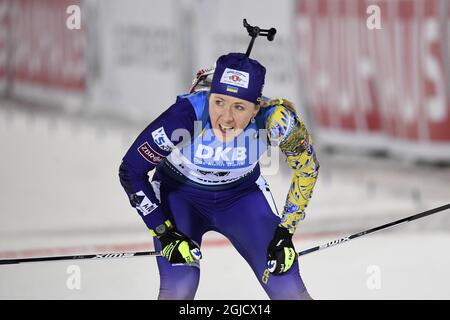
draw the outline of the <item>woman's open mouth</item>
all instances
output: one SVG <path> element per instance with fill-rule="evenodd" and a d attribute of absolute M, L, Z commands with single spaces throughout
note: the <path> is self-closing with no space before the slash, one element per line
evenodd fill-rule
<path fill-rule="evenodd" d="M 234 127 L 230 126 L 226 126 L 221 124 L 219 124 L 220 131 L 222 132 L 222 135 L 232 135 L 234 132 Z"/>

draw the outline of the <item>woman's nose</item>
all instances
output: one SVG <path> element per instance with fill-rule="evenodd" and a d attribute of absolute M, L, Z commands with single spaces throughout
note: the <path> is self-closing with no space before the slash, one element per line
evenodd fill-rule
<path fill-rule="evenodd" d="M 222 117 L 225 122 L 229 123 L 233 122 L 233 117 L 232 108 L 229 107 L 225 109 L 223 114 Z"/>

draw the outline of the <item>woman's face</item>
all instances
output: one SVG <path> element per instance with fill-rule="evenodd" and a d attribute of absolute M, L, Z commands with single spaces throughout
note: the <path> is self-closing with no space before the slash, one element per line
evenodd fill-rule
<path fill-rule="evenodd" d="M 255 117 L 259 110 L 259 106 L 245 100 L 221 94 L 213 94 L 210 95 L 209 104 L 209 113 L 214 134 L 219 139 L 224 142 L 230 141 L 240 134 L 247 126 L 252 118 Z"/>

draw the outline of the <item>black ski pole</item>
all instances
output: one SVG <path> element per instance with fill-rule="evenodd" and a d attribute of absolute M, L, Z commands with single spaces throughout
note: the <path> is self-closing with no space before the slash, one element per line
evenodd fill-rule
<path fill-rule="evenodd" d="M 133 252 L 119 253 L 97 254 L 82 255 L 66 256 L 44 257 L 13 259 L 0 260 L 0 265 L 17 264 L 21 263 L 34 262 L 54 261 L 87 259 L 98 260 L 120 258 L 128 258 L 142 256 L 161 256 L 160 251 L 149 251 L 147 252 Z M 392 222 L 345 237 L 299 252 L 297 256 L 302 256 L 310 253 L 328 248 L 354 239 L 372 233 L 418 219 L 436 213 L 449 209 L 450 209 L 450 203 L 439 207 Z"/>
<path fill-rule="evenodd" d="M 448 204 L 432 209 L 401 219 L 370 229 L 338 239 L 332 241 L 322 245 L 318 246 L 302 251 L 297 254 L 300 256 L 305 255 L 310 253 L 328 248 L 354 239 L 360 237 L 382 230 L 418 219 L 436 213 L 446 210 L 450 208 L 450 204 Z"/>
<path fill-rule="evenodd" d="M 0 265 L 15 264 L 31 262 L 57 261 L 68 260 L 99 260 L 119 258 L 128 258 L 142 256 L 159 256 L 161 255 L 159 251 L 151 251 L 147 252 L 132 252 L 118 253 L 98 254 L 78 255 L 66 256 L 40 257 L 28 258 L 12 259 L 0 260 Z"/>

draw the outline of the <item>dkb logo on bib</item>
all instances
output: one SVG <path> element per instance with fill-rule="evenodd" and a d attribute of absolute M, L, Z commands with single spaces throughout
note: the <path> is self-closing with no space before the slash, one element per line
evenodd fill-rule
<path fill-rule="evenodd" d="M 247 149 L 244 147 L 235 147 L 237 148 L 227 147 L 226 148 L 220 147 L 214 148 L 204 145 L 200 144 L 196 150 L 195 157 L 201 159 L 219 161 L 245 161 L 247 157 L 246 153 Z"/>

